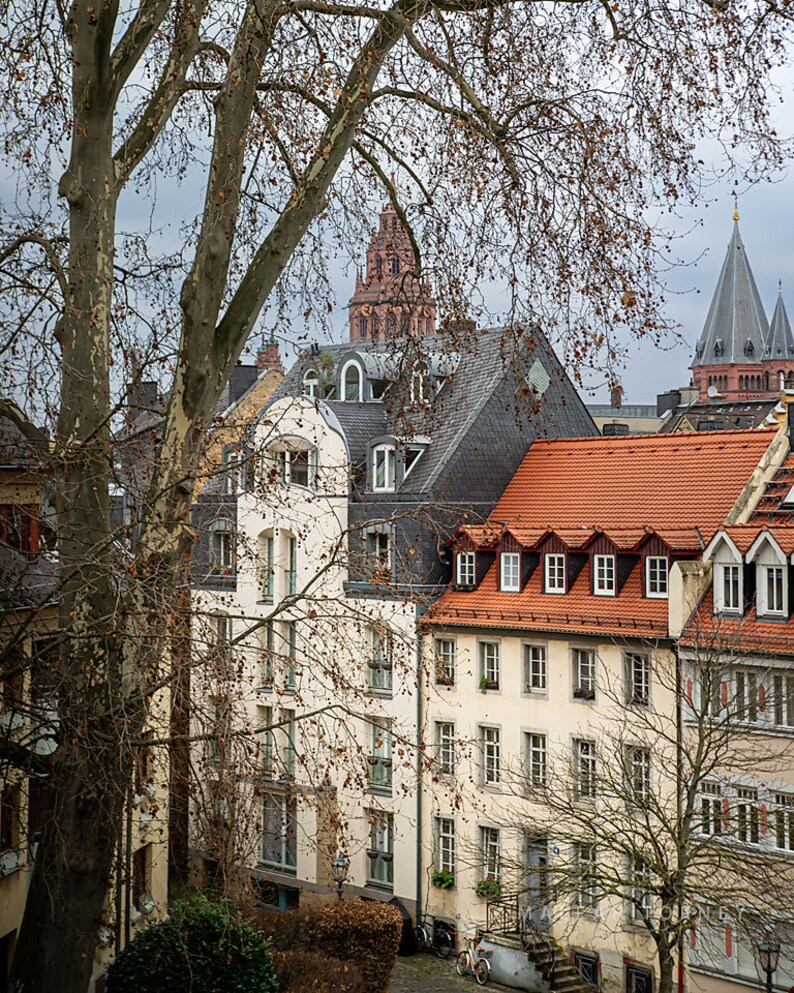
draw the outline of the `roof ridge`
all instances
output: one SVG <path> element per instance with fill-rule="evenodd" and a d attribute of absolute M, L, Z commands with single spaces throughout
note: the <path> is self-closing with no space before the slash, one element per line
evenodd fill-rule
<path fill-rule="evenodd" d="M 585 443 L 629 445 L 633 443 L 647 439 L 657 439 L 668 444 L 678 443 L 688 440 L 696 439 L 704 441 L 729 435 L 741 435 L 749 439 L 775 433 L 778 427 L 760 427 L 755 429 L 735 428 L 704 432 L 691 431 L 683 432 L 655 433 L 624 435 L 609 435 L 562 438 L 539 438 L 532 442 L 532 446 L 575 442 L 580 443 Z"/>

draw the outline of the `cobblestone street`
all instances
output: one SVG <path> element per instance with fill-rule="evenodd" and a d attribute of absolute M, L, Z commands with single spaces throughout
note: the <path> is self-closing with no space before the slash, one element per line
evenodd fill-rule
<path fill-rule="evenodd" d="M 479 988 L 472 976 L 460 977 L 455 972 L 454 956 L 445 961 L 429 954 L 419 954 L 409 957 L 399 958 L 393 972 L 390 987 L 390 993 L 461 993 L 466 990 L 471 993 Z M 515 993 L 515 991 L 495 983 L 489 983 L 486 988 L 497 993 Z"/>

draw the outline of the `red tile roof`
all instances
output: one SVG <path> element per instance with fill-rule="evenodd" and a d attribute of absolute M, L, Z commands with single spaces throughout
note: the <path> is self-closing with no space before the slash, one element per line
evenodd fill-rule
<path fill-rule="evenodd" d="M 794 622 L 791 618 L 787 622 L 759 621 L 754 606 L 742 620 L 713 615 L 713 592 L 710 588 L 680 638 L 680 645 L 704 652 L 718 651 L 735 655 L 748 654 L 794 655 Z"/>
<path fill-rule="evenodd" d="M 635 527 L 716 529 L 723 522 L 775 435 L 774 430 L 755 430 L 659 435 L 542 440 L 534 442 L 494 510 L 492 518 L 525 528 Z"/>

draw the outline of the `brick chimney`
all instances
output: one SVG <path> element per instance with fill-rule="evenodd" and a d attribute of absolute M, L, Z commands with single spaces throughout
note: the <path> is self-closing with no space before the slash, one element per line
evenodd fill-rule
<path fill-rule="evenodd" d="M 264 372 L 269 371 L 274 371 L 284 372 L 284 368 L 281 360 L 278 343 L 272 338 L 269 341 L 259 346 L 257 353 L 257 370 L 260 375 Z"/>

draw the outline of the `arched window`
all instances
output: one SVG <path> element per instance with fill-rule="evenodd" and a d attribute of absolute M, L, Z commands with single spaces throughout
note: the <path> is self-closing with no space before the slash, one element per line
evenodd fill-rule
<path fill-rule="evenodd" d="M 381 256 L 377 256 L 375 266 L 377 276 L 381 276 L 383 271 L 383 260 Z"/>
<path fill-rule="evenodd" d="M 349 402 L 359 402 L 363 401 L 363 379 L 361 370 L 356 362 L 351 361 L 345 365 L 342 371 L 342 384 L 343 400 Z"/>
<path fill-rule="evenodd" d="M 400 261 L 398 257 L 393 257 L 391 261 L 391 273 L 395 275 L 400 273 Z"/>
<path fill-rule="evenodd" d="M 231 521 L 225 518 L 218 518 L 209 524 L 209 563 L 211 571 L 215 573 L 230 573 L 234 566 L 233 539 L 233 526 Z"/>
<path fill-rule="evenodd" d="M 367 337 L 367 318 L 362 315 L 359 318 L 359 335 L 362 339 Z"/>
<path fill-rule="evenodd" d="M 386 332 L 387 336 L 393 336 L 396 332 L 396 320 L 394 315 L 390 313 L 386 319 Z"/>
<path fill-rule="evenodd" d="M 373 313 L 370 319 L 370 326 L 371 330 L 370 333 L 373 340 L 379 336 L 380 332 L 380 320 L 377 314 Z"/>
<path fill-rule="evenodd" d="M 744 390 L 744 386 L 745 378 L 742 374 L 739 377 L 739 388 L 740 390 Z"/>
<path fill-rule="evenodd" d="M 395 449 L 393 445 L 379 445 L 373 449 L 372 454 L 373 490 L 378 492 L 393 491 L 395 487 Z"/>
<path fill-rule="evenodd" d="M 410 402 L 415 404 L 424 402 L 426 398 L 426 391 L 427 373 L 424 365 L 420 364 L 418 367 L 412 370 L 410 384 Z"/>
<path fill-rule="evenodd" d="M 753 356 L 754 352 L 754 345 L 752 341 L 748 339 L 745 344 L 744 348 L 744 352 L 745 356 L 749 357 Z"/>
<path fill-rule="evenodd" d="M 312 447 L 280 447 L 272 451 L 277 467 L 277 478 L 283 483 L 311 488 L 316 485 L 317 465 L 317 449 Z"/>
<path fill-rule="evenodd" d="M 314 399 L 318 397 L 319 393 L 319 377 L 318 372 L 314 369 L 310 369 L 305 372 L 303 379 L 303 395 L 308 398 Z"/>

